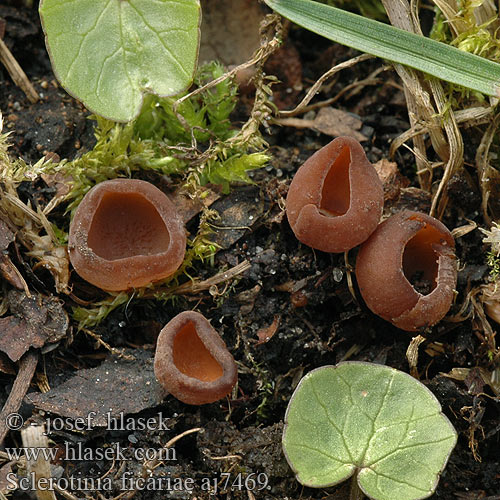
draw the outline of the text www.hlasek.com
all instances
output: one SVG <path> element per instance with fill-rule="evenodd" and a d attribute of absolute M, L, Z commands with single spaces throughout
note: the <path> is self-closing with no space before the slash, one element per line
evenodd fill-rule
<path fill-rule="evenodd" d="M 95 449 L 84 447 L 81 442 L 72 447 L 67 441 L 61 454 L 61 448 L 54 448 L 42 447 L 34 448 L 30 447 L 10 448 L 5 449 L 10 461 L 16 461 L 24 457 L 28 460 L 36 461 L 40 458 L 50 462 L 54 462 L 59 458 L 70 461 L 122 460 L 120 461 L 134 460 L 138 461 L 147 460 L 177 461 L 175 448 L 124 448 L 118 443 L 114 443 L 113 447 L 97 448 Z"/>

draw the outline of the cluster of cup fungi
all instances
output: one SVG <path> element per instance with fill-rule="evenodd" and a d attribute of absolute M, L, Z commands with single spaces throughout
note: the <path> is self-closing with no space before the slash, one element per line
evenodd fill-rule
<path fill-rule="evenodd" d="M 162 191 L 147 181 L 128 179 L 114 179 L 97 184 L 87 193 L 78 207 L 70 226 L 68 247 L 70 259 L 75 270 L 83 278 L 94 285 L 108 291 L 120 291 L 144 286 L 172 275 L 183 262 L 186 248 L 186 232 L 181 219 L 174 205 Z M 235 361 L 221 338 L 202 314 L 192 311 L 185 311 L 174 317 L 161 331 L 158 338 L 154 364 L 155 376 L 163 387 L 171 394 L 184 403 L 199 405 L 216 401 L 230 393 L 237 380 L 237 369 Z"/>
<path fill-rule="evenodd" d="M 344 252 L 361 244 L 356 263 L 356 277 L 362 297 L 373 312 L 403 330 L 416 331 L 435 324 L 442 319 L 449 309 L 453 300 L 457 271 L 453 236 L 441 222 L 423 213 L 404 211 L 390 217 L 380 224 L 384 201 L 382 184 L 358 141 L 349 137 L 338 137 L 314 154 L 299 168 L 289 188 L 286 205 L 287 217 L 294 234 L 303 243 L 321 251 L 335 253 Z M 75 270 L 82 278 L 106 291 L 120 291 L 144 286 L 172 275 L 182 263 L 186 246 L 186 232 L 174 205 L 163 192 L 148 182 L 131 179 L 114 179 L 97 184 L 83 198 L 70 225 L 68 248 L 71 262 Z M 193 311 L 185 311 L 174 317 L 159 333 L 154 363 L 155 377 L 172 395 L 184 403 L 197 405 L 214 402 L 229 394 L 237 381 L 237 369 L 234 359 L 221 338 L 203 315 Z M 424 291 L 413 283 L 416 278 L 428 286 Z"/>

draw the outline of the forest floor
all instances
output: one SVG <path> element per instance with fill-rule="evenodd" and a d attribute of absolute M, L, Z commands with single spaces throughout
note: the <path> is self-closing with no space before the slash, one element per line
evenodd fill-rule
<path fill-rule="evenodd" d="M 350 83 L 372 78 L 372 84 L 357 86 L 340 96 L 333 107 L 340 111 L 320 133 L 314 111 L 289 126 L 273 124 L 264 133 L 271 158 L 269 165 L 252 173 L 253 185 L 236 186 L 211 207 L 229 216 L 233 213 L 232 226 L 244 227 L 227 232 L 225 218 L 219 223 L 226 242 L 212 262 L 198 263 L 189 273 L 202 281 L 246 261 L 249 268 L 235 279 L 195 294 L 178 296 L 176 301 L 132 300 L 116 309 L 90 332 L 78 331 L 74 323 L 52 351 L 45 352 L 19 412 L 27 422 L 55 419 L 49 442 L 62 451 L 52 465 L 55 476 L 102 480 L 85 492 L 80 485 L 68 485 L 68 498 L 120 498 L 123 480 L 144 474 L 144 464 L 137 460 L 111 460 L 91 455 L 62 459 L 65 445 L 83 450 L 144 448 L 153 450 L 189 430 L 175 442 L 175 456 L 158 464 L 154 474 L 194 481 L 194 492 L 172 489 L 167 492 L 130 489 L 137 499 L 329 499 L 346 498 L 345 485 L 315 490 L 298 484 L 281 451 L 283 420 L 288 402 L 300 378 L 315 367 L 353 360 L 381 363 L 409 373 L 407 350 L 413 336 L 396 328 L 370 312 L 350 282 L 356 251 L 349 252 L 349 263 L 343 255 L 317 252 L 297 241 L 284 215 L 283 204 L 293 173 L 313 153 L 332 139 L 339 123 L 360 136 L 369 160 L 375 164 L 383 160 L 394 162 L 400 174 L 386 211 L 412 208 L 429 212 L 432 195 L 419 189 L 412 152 L 400 147 L 392 160 L 389 154 L 390 142 L 410 127 L 404 94 L 397 74 L 380 60 L 370 59 L 343 71 L 318 95 L 319 100 L 336 95 Z M 484 332 L 474 318 L 455 320 L 470 290 L 488 282 L 484 235 L 476 229 L 455 240 L 460 264 L 456 301 L 447 318 L 428 331 L 418 349 L 417 376 L 436 396 L 460 436 L 433 497 L 451 500 L 500 499 L 499 418 L 498 396 L 483 377 L 494 368 L 485 355 Z M 4 120 L 4 132 L 10 132 L 10 155 L 34 163 L 49 152 L 69 160 L 92 148 L 95 141 L 88 111 L 57 85 L 46 51 L 36 10 L 9 4 L 0 6 L 0 17 L 6 21 L 4 40 L 42 98 L 33 105 L 0 67 L 0 107 Z M 151 370 L 156 337 L 163 325 L 179 311 L 195 308 L 204 314 L 221 334 L 239 366 L 238 390 L 229 398 L 199 407 L 186 405 L 169 396 L 163 400 Z M 275 86 L 275 101 L 282 109 L 295 107 L 306 90 L 329 67 L 358 54 L 297 28 L 292 28 L 285 46 L 265 68 L 285 83 Z M 168 428 L 115 430 L 104 425 L 79 432 L 59 428 L 56 416 L 83 416 L 94 407 L 93 381 L 100 376 L 108 389 L 109 406 L 123 408 L 123 414 L 135 421 L 141 416 L 166 420 Z M 442 219 L 450 230 L 473 223 L 485 228 L 480 209 L 481 197 L 470 172 L 455 176 L 448 187 L 449 203 Z M 13 258 L 31 289 L 50 297 L 56 294 L 51 276 L 44 270 L 27 271 L 29 260 L 18 245 L 18 256 Z M 18 185 L 19 198 L 44 205 L 56 194 L 55 186 L 40 179 Z M 17 369 L 3 354 L 0 360 L 0 408 L 8 400 Z M 464 131 L 466 165 L 472 165 L 480 136 L 474 128 Z M 243 120 L 252 100 L 248 94 L 239 102 L 236 117 Z M 17 465 L 5 460 L 0 466 L 0 492 L 7 473 Z M 18 431 L 6 436 L 5 448 L 22 446 Z M 63 309 L 68 312 L 74 304 L 70 296 L 58 296 Z M 11 498 L 29 498 L 18 489 Z M 74 275 L 76 292 L 84 285 Z M 196 230 L 196 221 L 188 223 L 187 230 Z M 256 482 L 244 484 L 251 473 Z M 63 207 L 54 216 L 64 217 Z M 10 294 L 10 303 L 21 299 Z"/>

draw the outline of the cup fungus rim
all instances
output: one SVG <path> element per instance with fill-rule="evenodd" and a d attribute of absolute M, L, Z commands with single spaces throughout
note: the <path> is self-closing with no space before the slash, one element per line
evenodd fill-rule
<path fill-rule="evenodd" d="M 137 195 L 143 198 L 158 214 L 161 218 L 170 237 L 171 236 L 173 223 L 174 225 L 173 217 L 180 220 L 177 212 L 174 213 L 164 214 L 163 208 L 161 204 L 156 204 L 152 202 L 150 194 L 158 200 L 158 196 L 163 195 L 173 205 L 172 203 L 164 193 L 151 183 L 139 179 L 117 178 L 104 181 L 95 185 L 92 189 L 87 192 L 88 197 L 85 201 L 85 203 L 95 202 L 96 212 L 106 195 L 110 194 L 119 193 Z M 107 259 L 96 253 L 87 244 L 88 235 L 95 217 L 95 210 L 89 217 L 85 217 L 85 232 L 80 228 L 76 229 L 74 235 L 75 241 L 74 245 L 81 244 L 82 237 L 93 258 L 104 262 L 117 263 L 132 260 L 147 260 L 151 258 L 156 258 L 165 254 L 170 253 L 173 247 L 180 246 L 180 242 L 174 238 L 169 237 L 168 247 L 164 251 L 152 254 L 144 255 L 139 254 L 115 259 Z M 122 184 L 123 180 L 134 182 L 135 188 L 133 189 Z M 114 187 L 118 187 L 118 189 L 103 191 L 104 185 Z M 156 192 L 145 194 L 145 190 L 153 188 L 158 191 Z M 84 202 L 83 198 L 79 206 Z"/>
<path fill-rule="evenodd" d="M 174 204 L 165 193 L 151 183 L 140 179 L 116 178 L 97 183 L 87 192 L 77 208 L 70 225 L 68 244 L 70 260 L 76 272 L 85 280 L 105 290 L 112 291 L 120 291 L 144 286 L 172 275 L 178 268 L 184 259 L 186 243 L 186 231 Z M 169 237 L 168 244 L 163 251 L 149 254 L 137 254 L 113 259 L 105 258 L 94 251 L 88 244 L 89 236 L 97 211 L 106 195 L 114 194 L 133 195 L 140 198 L 157 213 Z M 126 267 L 129 262 L 126 276 L 120 276 L 120 268 Z M 99 279 L 94 278 L 98 275 Z"/>
<path fill-rule="evenodd" d="M 229 394 L 237 381 L 238 373 L 236 362 L 223 340 L 207 318 L 202 313 L 190 310 L 181 312 L 175 316 L 163 327 L 157 340 L 154 362 L 154 372 L 159 383 L 176 398 L 185 403 L 199 405 L 215 402 Z M 175 338 L 183 328 L 190 323 L 194 325 L 196 334 L 200 339 L 204 346 L 222 370 L 222 374 L 216 379 L 209 381 L 204 381 L 198 378 L 188 375 L 180 370 L 174 362 L 173 350 Z M 165 382 L 165 372 L 174 373 L 175 377 Z M 190 394 L 183 394 L 190 391 Z"/>
<path fill-rule="evenodd" d="M 374 167 L 366 156 L 364 148 L 354 137 L 340 135 L 318 150 L 301 165 L 294 176 L 287 195 L 286 204 L 286 215 L 293 232 L 299 241 L 315 249 L 331 253 L 338 253 L 351 249 L 365 241 L 376 229 L 383 211 L 383 186 Z M 320 210 L 327 178 L 339 157 L 347 147 L 349 153 L 348 176 L 349 188 L 349 201 L 346 211 L 337 215 L 326 215 Z M 319 234 L 318 225 L 322 226 L 322 232 L 344 232 L 343 237 L 332 237 L 325 239 L 324 234 Z"/>
<path fill-rule="evenodd" d="M 181 378 L 188 382 L 196 381 L 198 383 L 203 383 L 206 388 L 213 386 L 217 387 L 222 379 L 226 378 L 229 371 L 224 370 L 223 365 L 220 358 L 234 359 L 224 344 L 225 349 L 214 352 L 212 341 L 207 344 L 206 340 L 210 341 L 216 337 L 209 337 L 210 334 L 204 328 L 209 327 L 217 334 L 217 338 L 223 342 L 217 332 L 206 317 L 197 311 L 183 311 L 173 318 L 168 324 L 175 320 L 177 321 L 171 326 L 175 328 L 175 333 L 167 337 L 168 347 L 167 355 Z M 195 377 L 190 376 L 179 370 L 173 361 L 173 347 L 176 336 L 180 333 L 181 329 L 190 324 L 194 325 L 196 333 L 209 353 L 222 368 L 222 374 L 217 378 L 212 381 L 202 381 Z M 199 325 L 204 325 L 200 329 Z"/>
<path fill-rule="evenodd" d="M 451 233 L 443 223 L 427 214 L 410 210 L 404 210 L 391 216 L 382 222 L 377 229 L 360 248 L 356 263 L 356 275 L 359 288 L 365 303 L 371 311 L 401 329 L 408 331 L 416 331 L 421 328 L 434 325 L 444 317 L 453 299 L 453 290 L 456 283 L 456 269 L 455 242 Z M 433 289 L 428 293 L 421 293 L 411 282 L 404 270 L 404 253 L 407 245 L 425 226 L 431 226 L 438 234 L 439 240 L 426 242 L 434 252 L 436 267 Z M 381 264 L 377 269 L 372 264 L 373 258 L 386 259 L 385 265 Z M 430 312 L 429 307 L 433 312 L 446 310 L 441 316 L 437 314 L 428 321 Z M 399 229 L 399 237 L 390 237 L 392 232 Z M 388 251 L 388 255 L 381 257 L 381 253 Z M 393 284 L 390 290 L 383 286 Z M 450 301 L 447 309 L 445 305 Z"/>

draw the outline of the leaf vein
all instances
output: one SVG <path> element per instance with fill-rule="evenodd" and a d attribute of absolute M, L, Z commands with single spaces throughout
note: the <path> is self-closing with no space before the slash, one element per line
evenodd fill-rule
<path fill-rule="evenodd" d="M 347 445 L 344 434 L 340 430 L 330 416 L 327 408 L 320 399 L 316 389 L 311 378 L 309 382 L 312 388 L 313 393 L 319 404 L 323 409 L 328 421 L 332 426 L 335 429 L 339 432 L 342 441 L 345 449 L 350 458 L 352 462 L 354 462 L 353 457 Z"/>
<path fill-rule="evenodd" d="M 163 39 L 155 29 L 149 24 L 144 15 L 134 4 L 133 2 L 129 2 L 130 7 L 135 10 L 144 23 L 149 29 L 158 39 L 161 44 L 164 48 L 169 54 L 171 58 L 177 65 L 184 75 L 189 79 L 191 76 L 186 70 L 182 64 L 171 50 L 167 45 Z"/>
<path fill-rule="evenodd" d="M 409 482 L 401 480 L 398 480 L 392 477 L 374 470 L 370 469 L 373 473 L 379 476 L 383 477 L 399 484 L 402 484 L 413 488 L 419 491 L 429 493 L 429 489 L 423 489 L 419 487 L 414 485 Z"/>
<path fill-rule="evenodd" d="M 78 48 L 77 53 L 70 66 L 66 74 L 67 76 L 67 80 L 69 80 L 74 66 L 76 62 L 80 56 L 82 49 L 84 43 L 89 34 L 96 28 L 102 17 L 104 13 L 110 5 L 110 0 L 104 6 L 101 12 L 98 16 L 93 26 L 89 28 L 87 32 L 83 34 Z"/>
<path fill-rule="evenodd" d="M 446 437 L 438 440 L 425 442 L 426 443 L 417 443 L 411 444 L 404 446 L 399 446 L 395 449 L 383 456 L 378 458 L 373 462 L 369 464 L 366 464 L 367 467 L 371 467 L 379 462 L 392 455 L 398 452 L 408 449 L 431 445 L 432 444 L 437 444 L 445 441 L 450 439 L 450 435 Z"/>
<path fill-rule="evenodd" d="M 296 447 L 300 448 L 304 448 L 308 450 L 313 451 L 343 465 L 355 465 L 353 464 L 344 462 L 341 460 L 335 457 L 324 451 L 308 445 L 300 443 L 289 443 L 288 446 Z"/>

